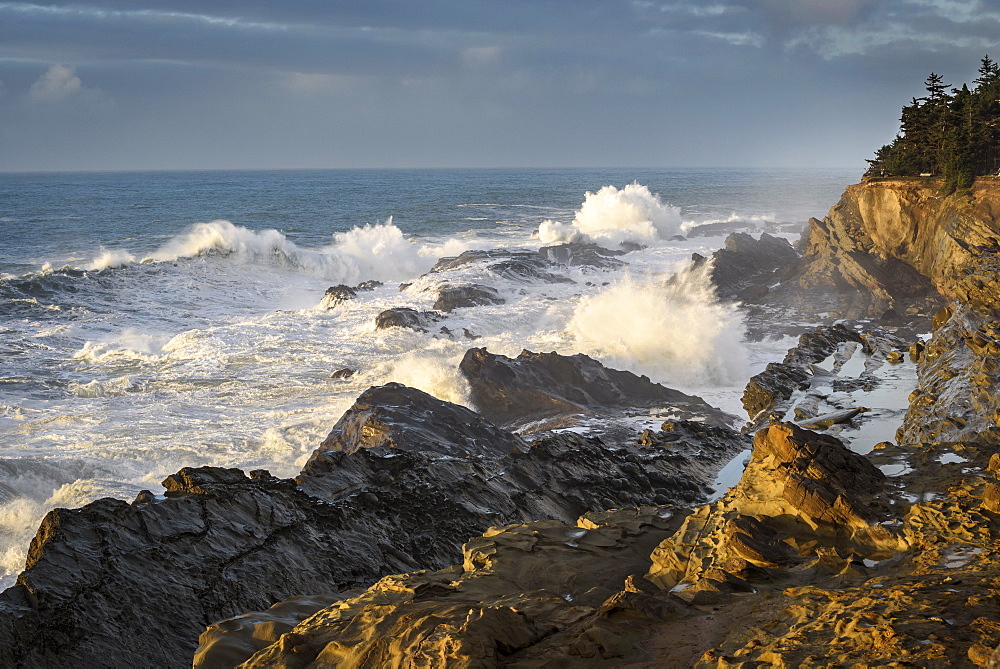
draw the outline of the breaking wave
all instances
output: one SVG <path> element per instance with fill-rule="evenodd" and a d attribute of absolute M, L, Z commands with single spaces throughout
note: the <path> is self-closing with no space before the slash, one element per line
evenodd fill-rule
<path fill-rule="evenodd" d="M 747 368 L 747 352 L 742 341 L 745 329 L 743 319 L 735 304 L 722 303 L 717 297 L 709 275 L 710 268 L 707 263 L 700 267 L 685 269 L 663 284 L 640 284 L 627 277 L 611 285 L 596 295 L 582 297 L 567 327 L 581 350 L 594 355 L 607 364 L 645 373 L 656 380 L 686 385 L 728 385 L 745 377 Z"/>
<path fill-rule="evenodd" d="M 572 222 L 568 224 L 550 220 L 543 221 L 537 233 L 543 243 L 556 243 L 592 241 L 607 245 L 616 245 L 625 242 L 648 244 L 680 234 L 682 230 L 681 209 L 665 203 L 645 186 L 633 182 L 620 190 L 612 185 L 605 186 L 596 192 L 586 192 L 585 199 Z"/>
<path fill-rule="evenodd" d="M 196 223 L 141 260 L 141 262 L 167 262 L 207 255 L 220 255 L 239 263 L 264 265 L 304 273 L 342 283 L 355 284 L 365 280 L 398 281 L 414 277 L 428 270 L 439 256 L 459 253 L 469 246 L 457 240 L 451 240 L 439 245 L 419 244 L 409 240 L 390 218 L 383 224 L 355 227 L 348 231 L 335 233 L 331 244 L 318 249 L 303 248 L 275 229 L 252 230 L 224 220 Z M 136 257 L 128 251 L 103 249 L 100 253 L 84 267 L 89 271 L 124 267 L 136 262 Z"/>

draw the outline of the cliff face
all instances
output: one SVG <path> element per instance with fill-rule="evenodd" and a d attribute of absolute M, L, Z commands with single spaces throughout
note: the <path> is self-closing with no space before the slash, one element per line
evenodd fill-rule
<path fill-rule="evenodd" d="M 841 199 L 823 220 L 810 219 L 806 246 L 798 274 L 779 291 L 782 301 L 801 307 L 808 303 L 837 317 L 878 317 L 889 311 L 926 315 L 935 305 L 937 293 L 952 297 L 952 279 L 960 269 L 975 263 L 976 247 L 989 244 L 991 239 L 1000 236 L 1000 182 L 978 181 L 968 195 L 939 196 L 940 180 L 929 179 L 879 179 L 847 187 Z"/>
<path fill-rule="evenodd" d="M 832 209 L 829 218 L 841 229 L 857 230 L 870 240 L 870 252 L 904 261 L 932 280 L 937 287 L 947 289 L 956 269 L 974 262 L 976 255 L 970 247 L 984 245 L 1000 233 L 997 221 L 1000 214 L 1000 182 L 986 181 L 977 182 L 968 195 L 939 196 L 939 180 L 896 180 L 871 181 L 847 187 L 839 204 Z"/>

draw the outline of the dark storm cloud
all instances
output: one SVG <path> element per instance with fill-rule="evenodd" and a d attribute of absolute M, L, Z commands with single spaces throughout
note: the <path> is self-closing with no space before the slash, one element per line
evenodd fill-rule
<path fill-rule="evenodd" d="M 774 164 L 834 146 L 829 155 L 867 154 L 875 141 L 892 132 L 899 104 L 918 92 L 928 70 L 942 71 L 950 83 L 973 76 L 981 54 L 996 49 L 1000 26 L 1000 0 L 637 0 L 381 1 L 377 2 L 181 0 L 98 0 L 73 4 L 41 1 L 0 3 L 0 168 L 58 162 L 59 154 L 99 156 L 110 164 L 137 147 L 147 156 L 206 164 L 210 141 L 213 157 L 241 154 L 240 161 L 291 164 L 308 154 L 310 163 L 355 164 L 367 151 L 390 164 L 602 164 Z M 833 134 L 850 124 L 857 147 L 824 138 L 814 128 L 825 121 Z"/>

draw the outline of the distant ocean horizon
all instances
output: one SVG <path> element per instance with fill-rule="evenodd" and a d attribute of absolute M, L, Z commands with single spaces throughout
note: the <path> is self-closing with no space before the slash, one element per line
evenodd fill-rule
<path fill-rule="evenodd" d="M 723 244 L 727 230 L 768 231 L 794 241 L 810 217 L 823 217 L 862 172 L 853 168 L 774 169 L 336 168 L 322 169 L 0 173 L 0 586 L 21 570 L 30 539 L 47 509 L 78 506 L 103 496 L 131 499 L 142 489 L 160 492 L 159 481 L 183 466 L 211 465 L 268 469 L 280 476 L 293 476 L 354 398 L 369 386 L 398 380 L 450 401 L 469 404 L 467 387 L 456 366 L 469 346 L 485 346 L 492 352 L 515 356 L 521 349 L 590 354 L 606 363 L 697 394 L 733 413 L 747 376 L 780 354 L 787 342 L 744 342 L 742 316 L 734 306 L 720 303 L 702 276 L 666 288 L 663 280 L 685 269 L 693 252 L 708 256 Z M 473 250 L 530 250 L 567 241 L 590 242 L 616 249 L 628 242 L 623 268 L 551 268 L 558 280 L 498 274 L 473 265 L 452 272 L 427 274 L 439 258 Z M 478 335 L 476 341 L 403 329 L 375 330 L 375 315 L 397 305 L 428 310 L 443 282 L 489 284 L 506 303 L 457 310 L 448 316 L 448 329 Z M 379 280 L 383 285 L 331 310 L 320 305 L 326 287 Z M 358 371 L 350 380 L 330 378 L 344 366 Z"/>

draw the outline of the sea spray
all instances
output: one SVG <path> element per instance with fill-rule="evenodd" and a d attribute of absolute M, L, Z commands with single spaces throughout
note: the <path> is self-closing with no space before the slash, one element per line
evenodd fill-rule
<path fill-rule="evenodd" d="M 680 234 L 682 222 L 679 208 L 664 203 L 658 195 L 653 193 L 644 185 L 632 183 L 619 190 L 613 185 L 604 186 L 596 192 L 586 192 L 584 201 L 570 225 L 549 220 L 543 221 L 537 234 L 543 243 L 554 243 L 594 241 L 610 247 L 625 242 L 648 244 Z"/>
<path fill-rule="evenodd" d="M 114 269 L 127 266 L 135 261 L 135 257 L 127 251 L 119 249 L 108 249 L 101 247 L 99 255 L 92 260 L 85 268 L 89 270 Z"/>
<path fill-rule="evenodd" d="M 383 224 L 362 226 L 334 234 L 332 243 L 320 249 L 310 249 L 299 246 L 275 229 L 253 230 L 222 220 L 194 224 L 186 231 L 170 240 L 146 258 L 143 262 L 164 262 L 214 253 L 228 257 L 237 262 L 258 264 L 306 273 L 340 283 L 355 284 L 365 280 L 400 281 L 412 278 L 428 270 L 440 255 L 459 253 L 469 247 L 463 241 L 449 240 L 440 245 L 418 244 L 408 239 L 399 228 L 393 225 L 391 217 Z"/>
<path fill-rule="evenodd" d="M 595 295 L 582 297 L 567 327 L 580 349 L 597 357 L 607 364 L 647 374 L 658 381 L 683 385 L 727 385 L 744 378 L 747 367 L 747 353 L 743 344 L 744 322 L 735 304 L 722 303 L 717 297 L 709 275 L 710 269 L 707 265 L 681 270 L 668 282 L 645 284 L 627 276 Z"/>
<path fill-rule="evenodd" d="M 442 400 L 472 408 L 469 383 L 457 367 L 466 348 L 460 346 L 461 351 L 455 354 L 456 345 L 438 339 L 423 351 L 407 353 L 378 366 L 375 372 L 378 384 L 397 382 L 421 390 Z"/>

